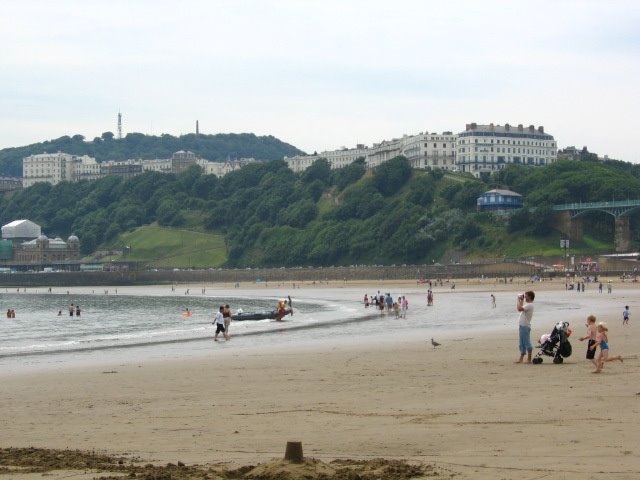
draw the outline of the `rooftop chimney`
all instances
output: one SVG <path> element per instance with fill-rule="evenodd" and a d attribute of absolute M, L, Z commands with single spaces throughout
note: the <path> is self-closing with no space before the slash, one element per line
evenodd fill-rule
<path fill-rule="evenodd" d="M 539 126 L 538 128 L 538 132 L 543 134 L 544 132 L 544 128 L 543 126 Z"/>
<path fill-rule="evenodd" d="M 504 125 L 505 131 L 509 131 L 510 129 L 510 125 L 507 123 L 505 123 L 505 127 Z"/>
<path fill-rule="evenodd" d="M 534 125 L 530 125 L 528 128 L 530 132 L 533 132 L 531 133 L 535 132 L 535 127 Z"/>
<path fill-rule="evenodd" d="M 518 131 L 523 131 L 523 124 L 519 124 L 518 127 Z"/>

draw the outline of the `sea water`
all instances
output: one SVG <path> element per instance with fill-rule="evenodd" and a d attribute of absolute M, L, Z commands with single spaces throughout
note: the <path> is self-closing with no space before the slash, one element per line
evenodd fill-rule
<path fill-rule="evenodd" d="M 252 290 L 232 290 L 201 295 L 133 288 L 117 294 L 112 290 L 97 289 L 62 293 L 11 291 L 0 294 L 0 307 L 16 310 L 16 318 L 0 318 L 0 370 L 22 366 L 41 367 L 115 361 L 137 358 L 189 357 L 208 352 L 213 348 L 251 348 L 268 345 L 285 349 L 320 342 L 382 340 L 404 337 L 437 338 L 448 333 L 460 333 L 510 328 L 518 324 L 513 292 L 496 293 L 497 308 L 492 308 L 489 291 L 436 291 L 434 306 L 427 306 L 425 292 L 413 289 L 392 293 L 396 299 L 401 294 L 408 294 L 409 310 L 406 318 L 396 319 L 394 313 L 381 313 L 372 305 L 365 309 L 362 300 L 363 293 L 357 289 L 312 289 L 296 290 L 294 297 L 294 315 L 285 317 L 284 321 L 267 320 L 253 321 L 233 321 L 231 327 L 232 341 L 213 344 L 212 339 L 214 333 L 213 316 L 219 305 L 230 304 L 234 313 L 239 307 L 245 312 L 269 311 L 276 308 L 279 296 Z M 543 334 L 557 321 L 579 313 L 573 302 L 567 302 L 565 292 L 549 292 L 537 300 L 534 323 L 543 324 Z M 68 310 L 70 303 L 81 307 L 81 317 L 70 316 Z M 588 308 L 589 294 L 580 297 L 582 310 Z M 188 307 L 191 316 L 183 316 Z"/>

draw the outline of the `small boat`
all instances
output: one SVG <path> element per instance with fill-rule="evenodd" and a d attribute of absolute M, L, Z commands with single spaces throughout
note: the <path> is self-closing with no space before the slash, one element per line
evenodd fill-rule
<path fill-rule="evenodd" d="M 279 321 L 284 317 L 288 315 L 293 315 L 293 310 L 292 306 L 291 297 L 288 297 L 289 303 L 288 302 L 289 307 L 285 308 L 281 308 L 270 311 L 260 312 L 237 312 L 231 316 L 232 320 L 241 321 L 250 320 L 254 320 L 275 319 Z"/>

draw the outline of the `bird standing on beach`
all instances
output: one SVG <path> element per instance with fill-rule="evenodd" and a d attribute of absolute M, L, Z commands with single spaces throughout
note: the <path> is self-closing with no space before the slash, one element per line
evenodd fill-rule
<path fill-rule="evenodd" d="M 435 350 L 436 347 L 441 345 L 441 344 L 437 342 L 432 338 L 431 339 L 431 343 Z"/>

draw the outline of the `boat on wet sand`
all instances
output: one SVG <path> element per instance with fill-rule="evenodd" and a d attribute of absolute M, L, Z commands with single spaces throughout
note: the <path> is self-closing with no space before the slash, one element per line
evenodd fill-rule
<path fill-rule="evenodd" d="M 255 320 L 274 319 L 280 321 L 284 317 L 288 315 L 293 315 L 293 311 L 291 298 L 289 295 L 288 299 L 288 303 L 282 299 L 279 303 L 279 308 L 270 311 L 258 312 L 237 312 L 231 316 L 232 320 L 239 321 Z"/>

